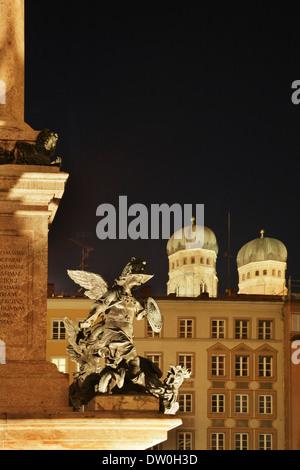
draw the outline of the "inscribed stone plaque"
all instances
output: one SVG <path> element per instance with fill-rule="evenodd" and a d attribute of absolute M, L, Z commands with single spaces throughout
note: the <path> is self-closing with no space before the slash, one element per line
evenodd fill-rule
<path fill-rule="evenodd" d="M 28 346 L 31 341 L 32 317 L 32 263 L 30 253 L 30 232 L 18 234 L 0 232 L 0 340 L 4 341 L 6 347 L 18 348 Z"/>

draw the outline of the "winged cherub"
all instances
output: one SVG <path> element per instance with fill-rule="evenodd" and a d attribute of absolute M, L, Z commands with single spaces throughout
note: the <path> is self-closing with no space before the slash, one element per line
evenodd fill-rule
<path fill-rule="evenodd" d="M 68 271 L 69 276 L 82 287 L 86 289 L 85 295 L 95 301 L 87 319 L 76 330 L 69 319 L 64 319 L 69 336 L 69 340 L 73 338 L 71 349 L 75 358 L 75 362 L 79 362 L 84 370 L 83 379 L 90 373 L 99 371 L 93 362 L 96 356 L 105 358 L 111 370 L 117 370 L 121 363 L 126 365 L 126 373 L 134 383 L 144 385 L 145 378 L 140 366 L 140 359 L 133 344 L 133 319 L 142 320 L 146 315 L 153 330 L 157 332 L 161 331 L 162 325 L 159 309 L 153 299 L 139 300 L 131 292 L 149 280 L 154 276 L 146 274 L 146 262 L 132 257 L 130 262 L 126 265 L 120 277 L 114 283 L 110 290 L 107 283 L 100 275 L 81 271 Z M 109 375 L 106 374 L 106 379 L 99 388 L 105 393 Z M 124 376 L 118 376 L 117 384 L 120 389 L 123 384 Z M 101 322 L 97 321 L 101 315 Z"/>

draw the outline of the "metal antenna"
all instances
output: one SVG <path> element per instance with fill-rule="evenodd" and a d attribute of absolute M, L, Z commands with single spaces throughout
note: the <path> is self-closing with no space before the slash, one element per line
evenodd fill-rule
<path fill-rule="evenodd" d="M 81 247 L 81 262 L 79 266 L 79 269 L 85 271 L 83 270 L 88 270 L 89 266 L 85 264 L 85 260 L 89 257 L 90 252 L 94 251 L 94 248 L 86 245 L 86 238 L 91 238 L 93 234 L 86 232 L 80 232 L 82 233 L 77 233 L 76 236 L 77 238 L 81 238 L 81 240 L 78 240 L 73 238 L 69 239 L 71 241 Z"/>
<path fill-rule="evenodd" d="M 230 291 L 231 284 L 230 275 L 230 260 L 233 256 L 231 254 L 231 214 L 229 211 L 228 216 L 228 244 L 227 253 L 225 253 L 225 255 L 227 258 L 227 272 L 228 280 L 227 293 L 231 292 Z"/>

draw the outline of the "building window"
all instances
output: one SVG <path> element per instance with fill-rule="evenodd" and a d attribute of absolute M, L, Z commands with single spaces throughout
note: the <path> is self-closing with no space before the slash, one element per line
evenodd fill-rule
<path fill-rule="evenodd" d="M 194 336 L 194 320 L 192 319 L 180 319 L 179 322 L 179 337 L 182 338 L 193 338 Z"/>
<path fill-rule="evenodd" d="M 273 442 L 273 438 L 272 434 L 259 434 L 259 441 L 258 450 L 272 450 L 273 446 L 272 440 Z"/>
<path fill-rule="evenodd" d="M 191 413 L 193 410 L 192 405 L 193 401 L 192 398 L 193 398 L 191 393 L 182 393 L 180 394 L 179 395 L 178 401 L 179 405 L 179 412 L 186 413 Z"/>
<path fill-rule="evenodd" d="M 248 450 L 249 448 L 249 435 L 246 433 L 235 433 L 234 438 L 234 450 Z"/>
<path fill-rule="evenodd" d="M 225 320 L 219 319 L 213 319 L 211 323 L 212 338 L 225 338 Z"/>
<path fill-rule="evenodd" d="M 57 366 L 57 367 L 60 373 L 61 372 L 66 373 L 67 371 L 67 358 L 65 357 L 52 357 L 50 361 Z"/>
<path fill-rule="evenodd" d="M 161 354 L 157 354 L 153 353 L 154 354 L 146 354 L 146 358 L 156 365 L 160 370 L 162 366 L 162 358 Z"/>
<path fill-rule="evenodd" d="M 237 356 L 235 356 L 235 376 L 238 377 L 245 377 L 249 376 L 249 356 L 241 355 Z"/>
<path fill-rule="evenodd" d="M 184 258 L 183 260 L 183 264 L 186 265 L 187 265 L 187 258 Z"/>
<path fill-rule="evenodd" d="M 207 291 L 207 285 L 203 280 L 200 284 L 200 294 L 208 292 Z"/>
<path fill-rule="evenodd" d="M 174 262 L 172 262 L 171 267 L 172 271 L 173 270 L 175 266 Z"/>
<path fill-rule="evenodd" d="M 212 433 L 210 437 L 210 450 L 215 450 L 213 451 L 220 450 L 225 450 L 225 434 L 223 433 Z"/>
<path fill-rule="evenodd" d="M 250 279 L 250 272 L 248 272 L 247 275 L 247 279 Z"/>
<path fill-rule="evenodd" d="M 249 413 L 249 395 L 247 394 L 236 394 L 234 398 L 234 407 L 235 413 Z"/>
<path fill-rule="evenodd" d="M 266 276 L 267 274 L 267 270 L 263 270 L 263 275 Z"/>
<path fill-rule="evenodd" d="M 298 333 L 300 330 L 300 314 L 292 314 L 291 317 L 291 330 L 295 332 L 297 331 Z"/>
<path fill-rule="evenodd" d="M 179 260 L 177 260 L 176 263 L 176 267 L 179 267 Z"/>
<path fill-rule="evenodd" d="M 259 271 L 255 271 L 255 276 L 259 276 Z"/>
<path fill-rule="evenodd" d="M 192 433 L 190 432 L 178 432 L 177 437 L 177 450 L 192 450 Z"/>
<path fill-rule="evenodd" d="M 249 331 L 249 321 L 247 320 L 235 320 L 235 339 L 248 339 Z"/>
<path fill-rule="evenodd" d="M 245 274 L 243 274 L 242 277 L 242 281 L 245 281 Z"/>
<path fill-rule="evenodd" d="M 259 320 L 258 325 L 258 338 L 264 340 L 268 340 L 272 339 L 273 322 L 269 320 Z"/>
<path fill-rule="evenodd" d="M 204 259 L 202 256 L 200 259 L 200 264 L 204 264 Z"/>
<path fill-rule="evenodd" d="M 281 271 L 279 269 L 278 273 L 278 277 L 281 277 Z"/>
<path fill-rule="evenodd" d="M 147 320 L 146 333 L 146 337 L 149 338 L 160 338 L 161 336 L 161 332 L 158 333 L 153 331 L 152 327 L 151 326 Z"/>
<path fill-rule="evenodd" d="M 258 405 L 259 413 L 262 414 L 271 414 L 273 413 L 272 406 L 272 399 L 273 399 L 272 395 L 259 395 L 258 398 Z"/>
<path fill-rule="evenodd" d="M 212 264 L 210 262 L 210 258 L 207 258 L 206 263 L 208 265 Z"/>
<path fill-rule="evenodd" d="M 224 413 L 225 411 L 225 395 L 223 394 L 212 394 L 211 397 L 211 412 L 214 413 Z"/>
<path fill-rule="evenodd" d="M 195 259 L 193 256 L 191 259 L 191 264 L 195 264 Z"/>
<path fill-rule="evenodd" d="M 276 272 L 274 268 L 272 271 L 272 276 L 275 276 L 276 274 Z"/>
<path fill-rule="evenodd" d="M 193 372 L 194 368 L 193 365 L 194 360 L 193 355 L 189 354 L 179 354 L 178 357 L 178 361 L 180 366 L 185 367 L 190 371 L 193 376 Z"/>
<path fill-rule="evenodd" d="M 225 355 L 212 355 L 211 362 L 211 374 L 212 376 L 221 377 L 225 376 Z"/>
<path fill-rule="evenodd" d="M 258 373 L 259 377 L 265 377 L 265 378 L 274 376 L 273 375 L 273 371 L 272 369 L 273 363 L 273 357 L 271 356 L 259 356 L 259 366 Z"/>
<path fill-rule="evenodd" d="M 61 320 L 52 320 L 52 339 L 55 340 L 65 340 L 66 338 L 66 332 L 64 322 Z"/>

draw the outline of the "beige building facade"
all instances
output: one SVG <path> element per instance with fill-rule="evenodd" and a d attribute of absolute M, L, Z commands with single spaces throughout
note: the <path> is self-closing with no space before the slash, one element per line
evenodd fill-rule
<path fill-rule="evenodd" d="M 281 298 L 263 296 L 259 297 L 238 295 L 234 297 L 212 298 L 205 294 L 196 298 L 181 298 L 173 295 L 156 299 L 163 318 L 163 331 L 158 335 L 153 333 L 146 320 L 136 321 L 134 327 L 134 343 L 140 356 L 148 357 L 159 365 L 165 378 L 171 365 L 184 364 L 191 372 L 191 376 L 180 389 L 180 410 L 178 414 L 184 424 L 179 428 L 170 432 L 168 440 L 160 446 L 164 450 L 205 450 L 276 449 L 281 450 L 285 448 L 284 377 L 284 343 L 283 304 Z M 90 309 L 91 300 L 82 298 L 48 298 L 48 325 L 47 356 L 48 360 L 55 363 L 60 370 L 69 373 L 71 383 L 76 365 L 70 361 L 66 348 L 68 344 L 63 322 L 65 316 L 79 322 L 86 318 Z"/>

